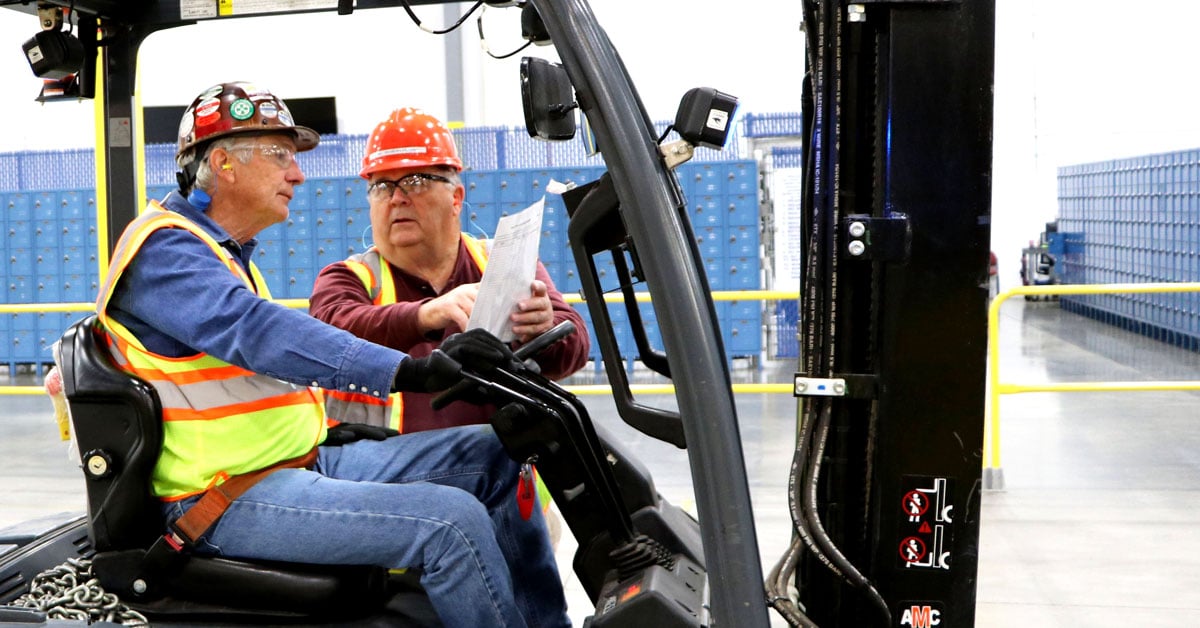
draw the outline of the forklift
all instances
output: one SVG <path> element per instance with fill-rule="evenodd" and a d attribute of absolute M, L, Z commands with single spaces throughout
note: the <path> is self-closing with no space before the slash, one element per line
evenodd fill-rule
<path fill-rule="evenodd" d="M 572 565 L 596 608 L 587 626 L 767 626 L 772 608 L 792 626 L 973 626 L 981 478 L 990 190 L 994 0 L 803 0 L 807 63 L 779 79 L 803 81 L 806 134 L 800 358 L 793 383 L 798 403 L 795 457 L 788 487 L 794 531 L 790 548 L 765 576 L 760 561 L 728 364 L 686 197 L 673 171 L 698 149 L 723 147 L 735 117 L 737 98 L 705 86 L 684 93 L 672 127 L 678 140 L 657 133 L 619 56 L 585 0 L 505 0 L 486 4 L 521 11 L 523 37 L 556 46 L 561 64 L 525 58 L 520 74 L 529 134 L 552 142 L 572 139 L 581 113 L 607 168 L 601 178 L 566 194 L 569 241 L 619 416 L 644 435 L 687 449 L 698 514 L 695 518 L 661 498 L 645 468 L 593 422 L 575 396 L 519 364 L 485 374 L 469 372 L 435 404 L 482 388 L 501 407 L 492 424 L 514 459 L 537 458 L 549 490 L 580 546 Z M 59 619 L 8 604 L 28 593 L 37 574 L 83 564 L 123 608 L 160 625 L 438 625 L 416 582 L 375 567 L 271 564 L 196 557 L 165 566 L 148 555 L 148 539 L 159 533 L 143 516 L 152 505 L 144 488 L 160 434 L 158 402 L 148 385 L 114 368 L 86 321 L 66 330 L 57 355 L 82 459 L 89 511 L 45 530 L 0 540 L 0 623 L 81 626 L 87 619 Z M 76 87 L 85 99 L 103 82 L 101 202 L 112 243 L 139 211 L 138 162 L 133 90 L 137 48 L 152 33 L 208 20 L 231 19 L 206 2 L 48 0 L 34 5 L 0 1 L 13 10 L 52 16 L 68 7 L 76 16 L 83 60 Z M 675 409 L 646 405 L 630 387 L 597 267 L 610 258 L 641 362 L 675 385 Z M 314 0 L 302 10 L 345 14 L 369 9 L 403 21 L 416 4 L 444 4 L 435 0 Z M 634 287 L 648 289 L 664 348 L 650 347 Z M 261 2 L 261 17 L 297 11 Z M 545 344 L 570 329 L 548 331 Z"/>
<path fill-rule="evenodd" d="M 1062 284 L 1059 263 L 1065 258 L 1065 236 L 1057 230 L 1057 221 L 1047 222 L 1045 230 L 1040 234 L 1037 243 L 1031 240 L 1028 246 L 1022 249 L 1020 272 L 1022 286 L 1045 286 Z M 1025 301 L 1047 300 L 1057 301 L 1059 295 L 1025 295 Z"/>

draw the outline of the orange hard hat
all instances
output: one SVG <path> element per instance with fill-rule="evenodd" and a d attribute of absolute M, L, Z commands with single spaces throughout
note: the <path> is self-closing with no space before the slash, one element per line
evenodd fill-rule
<path fill-rule="evenodd" d="M 454 139 L 447 127 L 438 119 L 414 108 L 402 108 L 394 111 L 382 122 L 377 125 L 368 138 L 360 176 L 367 179 L 371 173 L 392 169 L 439 165 L 451 166 L 460 172 L 463 168 Z"/>
<path fill-rule="evenodd" d="M 199 94 L 185 111 L 179 127 L 176 160 L 180 168 L 189 165 L 202 153 L 201 148 L 212 140 L 238 134 L 289 133 L 294 136 L 297 151 L 308 151 L 319 143 L 319 135 L 310 128 L 296 125 L 289 110 L 283 101 L 266 89 L 247 82 L 232 82 L 214 85 Z"/>

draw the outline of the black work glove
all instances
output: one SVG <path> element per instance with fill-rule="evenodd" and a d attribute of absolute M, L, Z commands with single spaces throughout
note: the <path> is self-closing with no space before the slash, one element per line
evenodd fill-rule
<path fill-rule="evenodd" d="M 377 426 L 354 423 L 341 423 L 328 429 L 326 438 L 321 445 L 328 446 L 339 446 L 357 441 L 366 439 L 380 441 L 384 440 L 389 437 L 399 435 L 398 430 Z"/>
<path fill-rule="evenodd" d="M 430 392 L 444 390 L 461 380 L 460 370 L 464 367 L 479 373 L 484 373 L 498 366 L 519 363 L 510 348 L 496 337 L 483 329 L 473 329 L 449 336 L 431 355 L 421 358 L 407 358 L 400 363 L 393 385 L 393 391 Z"/>
<path fill-rule="evenodd" d="M 518 361 L 509 346 L 486 330 L 477 328 L 449 336 L 440 345 L 439 349 L 470 370 L 482 373 L 501 365 L 513 364 Z"/>
<path fill-rule="evenodd" d="M 461 365 L 438 348 L 428 356 L 419 358 L 407 357 L 400 362 L 392 386 L 392 392 L 433 392 L 447 389 L 462 379 L 460 373 Z"/>

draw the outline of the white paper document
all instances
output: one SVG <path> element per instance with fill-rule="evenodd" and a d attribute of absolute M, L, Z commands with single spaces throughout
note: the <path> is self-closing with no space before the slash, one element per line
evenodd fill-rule
<path fill-rule="evenodd" d="M 490 250 L 486 267 L 468 324 L 468 329 L 483 328 L 506 342 L 514 340 L 510 316 L 516 309 L 518 302 L 529 297 L 531 284 L 535 280 L 545 197 L 518 213 L 500 218 Z"/>

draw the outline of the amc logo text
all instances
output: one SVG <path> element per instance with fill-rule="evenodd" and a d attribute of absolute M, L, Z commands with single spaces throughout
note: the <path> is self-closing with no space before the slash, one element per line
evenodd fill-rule
<path fill-rule="evenodd" d="M 941 624 L 941 611 L 930 606 L 914 606 L 904 610 L 900 620 L 900 625 L 912 628 L 932 628 Z"/>

